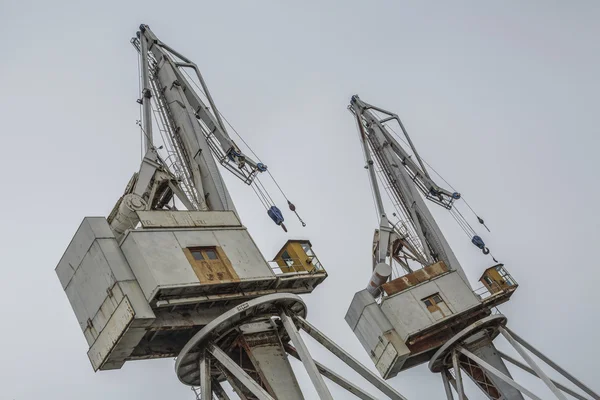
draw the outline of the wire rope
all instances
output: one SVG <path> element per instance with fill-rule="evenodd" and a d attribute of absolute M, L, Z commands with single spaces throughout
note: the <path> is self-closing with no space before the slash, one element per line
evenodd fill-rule
<path fill-rule="evenodd" d="M 424 158 L 420 157 L 424 164 L 428 166 L 441 180 L 447 184 L 449 188 L 456 192 L 458 191 L 430 164 Z M 481 221 L 483 221 L 467 201 L 463 195 L 461 198 L 465 204 L 482 225 L 484 225 L 489 232 L 489 228 Z M 410 147 L 408 142 L 400 136 L 398 132 L 396 132 L 388 123 L 384 123 L 384 127 L 389 129 L 401 142 Z"/>

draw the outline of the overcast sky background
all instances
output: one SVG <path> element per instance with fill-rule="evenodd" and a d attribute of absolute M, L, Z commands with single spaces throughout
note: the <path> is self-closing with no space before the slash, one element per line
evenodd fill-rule
<path fill-rule="evenodd" d="M 502 307 L 511 328 L 598 391 L 598 246 L 600 241 L 598 132 L 600 51 L 600 2 L 531 1 L 414 3 L 391 1 L 103 1 L 0 1 L 0 112 L 3 155 L 3 194 L 0 198 L 3 306 L 0 310 L 2 353 L 0 360 L 0 398 L 57 400 L 192 399 L 191 391 L 177 382 L 172 359 L 127 363 L 122 370 L 94 374 L 86 355 L 87 345 L 53 270 L 84 216 L 107 215 L 139 163 L 137 54 L 128 41 L 141 23 L 149 24 L 158 37 L 198 63 L 219 108 L 272 170 L 308 224 L 304 229 L 287 213 L 288 237 L 308 237 L 330 276 L 307 300 L 310 321 L 370 367 L 371 361 L 343 319 L 352 295 L 366 285 L 369 276 L 372 233 L 377 223 L 353 119 L 346 109 L 351 94 L 400 114 L 421 155 L 460 191 L 493 229 L 483 237 L 521 286 L 510 302 Z M 239 214 L 268 260 L 287 238 L 272 222 L 249 188 L 226 175 Z M 407 371 L 389 382 L 410 399 L 442 399 L 441 379 L 422 366 Z M 448 218 L 435 211 L 472 283 L 492 261 L 481 254 Z M 311 341 L 314 357 L 343 372 L 347 370 Z M 544 388 L 522 374 L 515 375 L 545 396 Z M 337 398 L 351 398 L 331 386 Z M 307 375 L 299 368 L 303 384 Z"/>

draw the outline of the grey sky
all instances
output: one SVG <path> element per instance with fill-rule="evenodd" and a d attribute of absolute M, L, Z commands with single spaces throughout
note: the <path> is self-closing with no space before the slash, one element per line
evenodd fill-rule
<path fill-rule="evenodd" d="M 53 270 L 84 215 L 107 215 L 139 162 L 137 61 L 129 40 L 141 22 L 149 24 L 157 35 L 199 64 L 220 109 L 274 172 L 308 224 L 304 229 L 288 215 L 291 237 L 308 237 L 331 277 L 307 299 L 310 320 L 367 365 L 372 363 L 342 318 L 353 294 L 366 285 L 370 267 L 369 248 L 376 220 L 354 122 L 345 108 L 352 94 L 400 114 L 422 156 L 447 178 L 485 218 L 492 230 L 486 242 L 521 285 L 510 303 L 502 307 L 513 329 L 599 391 L 595 361 L 600 358 L 597 289 L 599 275 L 595 251 L 600 243 L 598 133 L 600 49 L 600 2 L 517 1 L 492 2 L 462 1 L 421 4 L 392 1 L 211 1 L 109 1 L 87 2 L 1 0 L 0 116 L 4 159 L 4 195 L 0 198 L 3 299 L 0 338 L 4 346 L 0 367 L 0 399 L 192 399 L 189 389 L 176 382 L 172 359 L 129 363 L 121 370 L 94 374 L 86 356 L 87 345 Z M 268 218 L 250 189 L 226 175 L 232 195 L 242 219 L 268 260 L 286 237 Z M 446 216 L 435 213 L 472 282 L 490 264 Z M 409 399 L 442 398 L 441 379 L 419 366 L 390 381 Z M 337 368 L 339 364 L 311 342 L 315 358 Z M 527 387 L 542 387 L 525 377 Z"/>

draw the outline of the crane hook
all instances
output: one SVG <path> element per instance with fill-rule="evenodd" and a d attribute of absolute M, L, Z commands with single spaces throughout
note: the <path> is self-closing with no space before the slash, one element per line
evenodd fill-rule
<path fill-rule="evenodd" d="M 484 242 L 482 238 L 480 236 L 476 235 L 474 235 L 471 241 L 477 247 L 482 250 L 483 254 L 487 255 L 488 254 L 490 253 L 490 250 L 486 247 Z"/>

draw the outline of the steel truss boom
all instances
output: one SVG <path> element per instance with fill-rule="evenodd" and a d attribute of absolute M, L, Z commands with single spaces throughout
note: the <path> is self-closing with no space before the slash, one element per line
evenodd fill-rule
<path fill-rule="evenodd" d="M 244 154 L 230 137 L 221 116 L 199 69 L 195 63 L 158 39 L 147 25 L 141 25 L 137 37 L 131 40 L 140 53 L 141 64 L 143 127 L 148 158 L 158 162 L 176 178 L 182 190 L 178 195 L 186 205 L 199 210 L 234 210 L 233 202 L 224 184 L 213 155 L 219 162 L 247 184 L 251 184 L 257 173 L 266 170 L 265 166 Z M 168 146 L 168 156 L 163 160 L 159 157 L 153 134 L 152 108 L 154 104 L 155 116 L 162 125 L 161 136 Z M 198 90 L 194 88 L 195 83 L 185 69 L 193 71 L 199 83 Z M 149 183 L 151 179 L 143 181 L 142 185 Z"/>
<path fill-rule="evenodd" d="M 356 118 L 367 162 L 367 166 L 381 217 L 378 242 L 373 245 L 378 246 L 379 253 L 376 262 L 384 263 L 386 255 L 392 256 L 397 255 L 399 260 L 410 259 L 424 265 L 428 265 L 438 261 L 443 261 L 451 269 L 457 270 L 465 282 L 469 282 L 461 266 L 426 205 L 424 197 L 449 209 L 460 195 L 441 188 L 432 180 L 398 116 L 394 114 L 364 102 L 357 96 L 353 96 L 349 108 Z M 401 227 L 390 227 L 383 205 L 376 175 L 382 176 L 384 183 L 391 193 L 393 200 L 401 209 L 404 216 Z M 413 154 L 412 156 L 390 133 L 385 125 L 390 120 L 397 121 Z M 396 233 L 395 239 L 400 241 L 395 248 L 401 248 L 404 254 L 394 254 L 394 243 L 390 240 Z M 383 114 L 385 118 L 379 118 L 373 111 Z"/>

